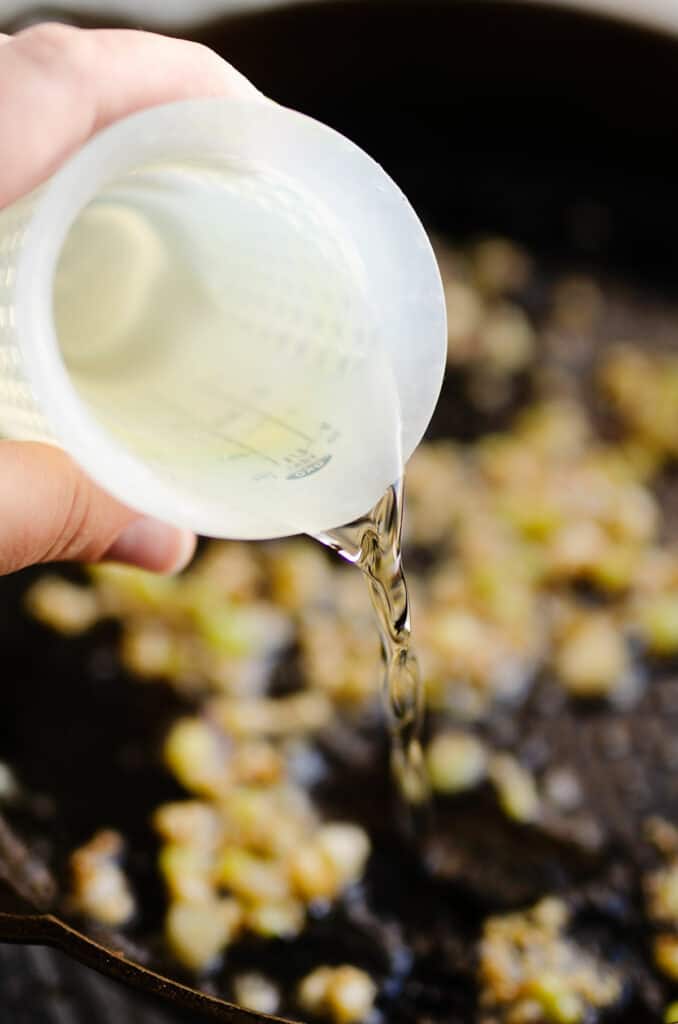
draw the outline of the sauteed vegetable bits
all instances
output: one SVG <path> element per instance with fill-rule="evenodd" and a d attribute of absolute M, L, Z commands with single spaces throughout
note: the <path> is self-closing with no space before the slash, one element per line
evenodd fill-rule
<path fill-rule="evenodd" d="M 161 756 L 186 796 L 157 808 L 152 821 L 161 845 L 158 866 L 167 894 L 165 946 L 184 968 L 228 980 L 230 995 L 250 1005 L 350 1024 L 383 1012 L 390 1021 L 479 1019 L 484 1024 L 587 1024 L 604 1010 L 612 1021 L 629 1000 L 663 1014 L 678 961 L 670 816 L 678 751 L 670 725 L 672 660 L 678 652 L 678 549 L 674 544 L 672 465 L 678 446 L 678 313 L 658 302 L 586 275 L 547 275 L 527 253 L 501 239 L 462 248 L 439 244 L 450 318 L 449 376 L 432 434 L 411 460 L 407 475 L 406 554 L 429 713 L 426 758 L 438 812 L 432 850 L 419 851 L 434 873 L 414 883 L 427 914 L 445 911 L 435 928 L 384 879 L 394 827 L 386 805 L 367 810 L 360 788 L 342 792 L 342 781 L 359 763 L 370 786 L 388 787 L 379 709 L 380 653 L 361 578 L 302 538 L 268 545 L 210 544 L 190 571 L 173 581 L 112 567 L 95 567 L 86 586 L 46 574 L 28 595 L 31 612 L 66 634 L 88 629 L 98 618 L 121 622 L 120 659 L 143 685 L 173 685 L 192 707 L 169 728 Z M 343 914 L 369 916 L 390 967 L 319 955 L 284 978 L 238 966 L 240 950 L 280 940 L 298 949 L 324 918 L 336 928 Z M 74 893 L 81 912 L 103 919 L 78 870 L 88 847 L 74 855 Z M 99 863 L 103 890 L 112 869 L 119 883 L 125 862 L 122 849 Z M 620 812 L 609 794 L 617 787 L 624 793 Z M 645 953 L 629 920 L 641 922 Z M 125 886 L 119 886 L 117 911 L 122 922 Z M 650 819 L 651 842 L 637 838 Z"/>

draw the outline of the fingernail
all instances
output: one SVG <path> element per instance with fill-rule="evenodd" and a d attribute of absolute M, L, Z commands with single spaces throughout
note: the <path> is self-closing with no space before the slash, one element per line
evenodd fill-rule
<path fill-rule="evenodd" d="M 180 571 L 189 563 L 195 550 L 196 538 L 192 532 L 176 528 L 151 518 L 139 518 L 125 528 L 105 555 L 103 560 L 119 562 L 162 573 L 172 573 Z"/>
<path fill-rule="evenodd" d="M 230 88 L 229 94 L 235 98 L 245 100 L 269 102 L 269 98 L 241 73 L 231 69 L 235 74 L 232 80 L 229 84 Z"/>

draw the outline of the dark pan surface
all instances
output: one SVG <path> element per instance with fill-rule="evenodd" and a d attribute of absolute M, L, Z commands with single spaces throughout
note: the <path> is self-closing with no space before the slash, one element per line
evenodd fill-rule
<path fill-rule="evenodd" d="M 678 86 L 678 46 L 655 35 L 573 15 L 510 4 L 369 3 L 305 7 L 238 19 L 196 30 L 196 35 L 223 53 L 276 98 L 324 119 L 366 147 L 395 176 L 430 225 L 457 238 L 487 231 L 504 233 L 528 243 L 548 263 L 615 270 L 635 281 L 669 285 L 678 256 L 678 153 L 668 99 Z M 115 627 L 102 626 L 89 636 L 67 642 L 24 617 L 20 597 L 35 574 L 28 572 L 0 581 L 0 641 L 4 656 L 0 694 L 0 758 L 14 765 L 34 797 L 17 822 L 22 837 L 59 870 L 66 852 L 103 824 L 121 828 L 136 851 L 131 873 L 144 888 L 141 955 L 160 922 L 161 892 L 153 873 L 154 841 L 147 823 L 150 809 L 177 791 L 156 763 L 157 744 L 166 722 L 181 706 L 168 690 L 140 686 L 122 677 L 113 652 Z M 483 857 L 484 810 L 469 808 L 464 848 L 470 896 L 449 892 L 442 906 L 426 897 L 405 849 L 378 856 L 369 884 L 373 907 L 386 900 L 411 916 L 416 905 L 422 932 L 431 935 L 420 973 L 400 991 L 397 929 L 385 964 L 369 939 L 372 923 L 364 918 L 364 961 L 394 980 L 388 1021 L 410 1021 L 413 1004 L 434 1020 L 445 998 L 448 1024 L 471 1024 L 474 998 L 463 977 L 482 904 L 477 890 L 489 887 L 491 902 L 521 903 L 545 887 L 567 883 L 578 888 L 585 927 L 612 950 L 619 930 L 633 924 L 633 900 L 613 896 L 633 885 L 624 875 L 632 844 L 617 777 L 600 790 L 601 815 L 611 822 L 621 854 L 603 866 L 559 848 L 564 877 L 539 877 L 534 871 L 543 851 L 527 846 L 523 834 L 508 829 L 491 877 L 474 878 L 474 867 Z M 0 951 L 0 1024 L 76 1024 L 143 1020 L 145 1024 L 179 1024 L 181 1017 L 151 1006 L 47 951 L 4 949 Z M 539 708 L 530 710 L 523 742 L 535 741 L 546 729 L 565 747 L 575 741 L 594 753 L 602 720 L 591 714 L 583 723 L 561 716 L 556 727 Z M 436 434 L 457 434 L 470 424 L 449 390 L 432 427 Z M 355 794 L 365 788 L 359 770 L 325 799 L 358 817 Z M 341 946 L 342 920 L 315 931 L 312 941 Z M 640 718 L 672 728 L 659 696 Z M 657 1015 L 634 1004 L 623 1018 L 630 1024 L 655 1020 Z M 395 903 L 393 895 L 405 870 L 414 881 Z M 592 756 L 590 778 L 604 778 L 606 767 Z M 302 946 L 293 952 L 295 971 L 308 955 Z M 669 672 L 659 693 L 676 688 Z M 636 738 L 639 758 L 643 745 L 641 720 Z M 268 955 L 279 963 L 284 951 L 273 948 Z M 457 907 L 453 928 L 446 907 Z M 678 805 L 675 792 L 661 798 Z M 443 966 L 456 961 L 458 975 Z"/>

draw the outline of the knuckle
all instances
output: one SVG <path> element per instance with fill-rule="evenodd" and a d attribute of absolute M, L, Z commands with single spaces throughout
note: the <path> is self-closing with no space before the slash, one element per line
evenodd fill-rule
<path fill-rule="evenodd" d="M 14 45 L 21 53 L 23 57 L 37 66 L 41 71 L 49 73 L 56 71 L 62 73 L 66 69 L 77 69 L 81 67 L 86 55 L 86 33 L 76 27 L 55 22 L 46 22 L 31 26 L 14 36 Z"/>
<path fill-rule="evenodd" d="M 206 65 L 211 65 L 222 70 L 230 67 L 216 51 L 206 44 L 197 41 L 189 40 L 188 45 L 193 56 L 199 61 Z"/>
<path fill-rule="evenodd" d="M 94 539 L 87 535 L 91 532 L 89 525 L 91 516 L 92 498 L 91 489 L 87 480 L 80 472 L 75 470 L 69 474 L 67 492 L 65 497 L 63 514 L 57 522 L 52 540 L 41 561 L 66 560 L 87 555 Z"/>

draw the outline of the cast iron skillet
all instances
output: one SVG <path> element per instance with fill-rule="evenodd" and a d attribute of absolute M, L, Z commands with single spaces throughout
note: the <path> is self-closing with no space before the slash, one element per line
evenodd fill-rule
<path fill-rule="evenodd" d="M 295 6 L 197 27 L 191 34 L 224 54 L 274 98 L 327 121 L 365 147 L 395 176 L 431 228 L 459 237 L 497 231 L 528 243 L 537 252 L 577 266 L 619 270 L 633 279 L 671 285 L 678 249 L 678 156 L 672 99 L 678 91 L 678 44 L 668 37 L 591 16 L 513 2 L 350 2 Z M 14 838 L 0 835 L 6 861 L 18 843 L 58 864 L 64 853 L 105 822 L 120 827 L 143 858 L 152 858 L 152 839 L 147 825 L 148 809 L 176 791 L 156 766 L 155 744 L 179 703 L 164 690 L 126 684 L 111 656 L 111 626 L 67 644 L 25 618 L 20 597 L 33 576 L 30 571 L 0 582 L 0 640 L 4 658 L 0 695 L 0 759 L 10 762 L 36 797 L 25 823 L 19 817 Z M 189 1010 L 192 1021 L 204 1013 L 230 1022 L 265 1019 L 200 995 L 144 969 L 144 948 L 126 947 L 123 956 L 95 944 L 50 915 L 51 881 L 14 875 L 14 886 L 4 886 L 0 909 L 25 916 L 0 915 L 0 939 L 54 945 L 91 966 Z M 463 428 L 451 402 L 444 402 L 432 429 L 457 435 Z M 151 890 L 144 898 L 156 905 L 161 895 Z M 17 970 L 28 969 L 28 959 L 17 958 Z M 49 1008 L 37 1017 L 39 1021 L 53 1020 Z"/>

